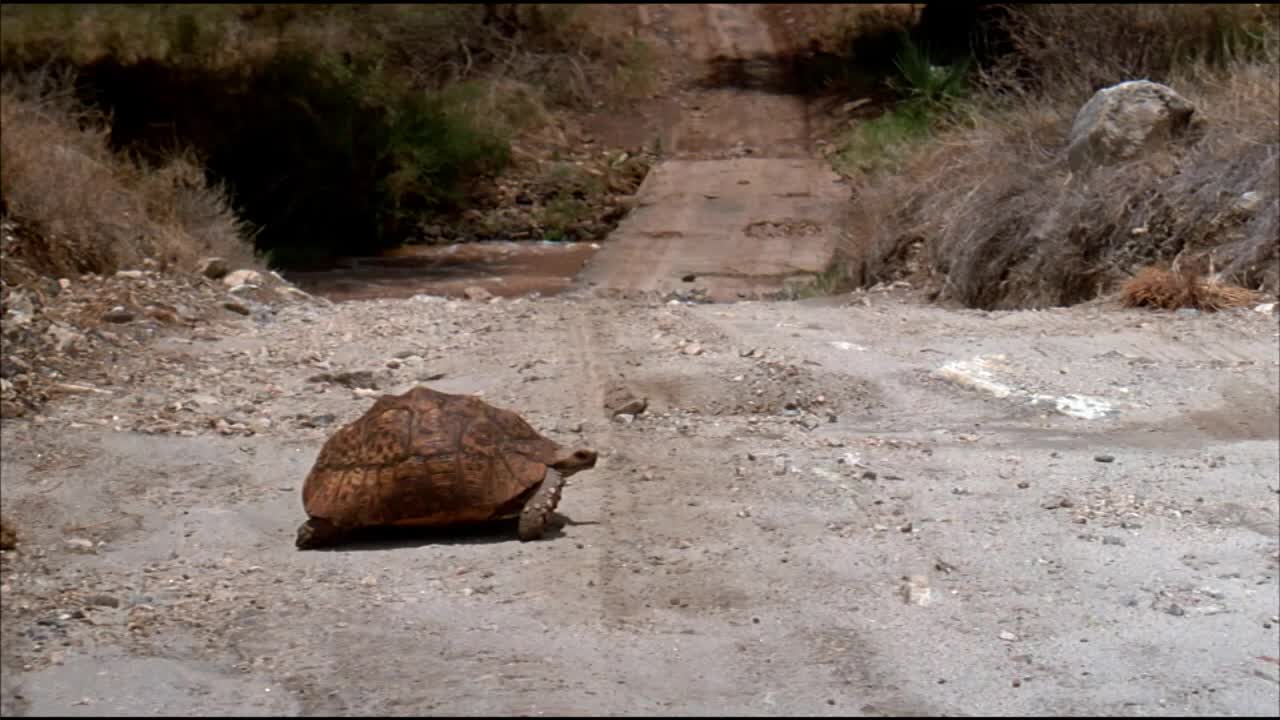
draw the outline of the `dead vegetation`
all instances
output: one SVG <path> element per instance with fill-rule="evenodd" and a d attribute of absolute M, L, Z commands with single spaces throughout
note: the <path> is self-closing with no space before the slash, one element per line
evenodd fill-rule
<path fill-rule="evenodd" d="M 106 256 L 86 240 L 96 224 L 149 211 L 190 229 L 192 212 L 209 220 L 219 214 L 213 195 L 197 201 L 190 192 L 162 200 L 166 186 L 182 187 L 201 174 L 221 181 L 240 218 L 254 226 L 253 241 L 265 262 L 283 268 L 324 262 L 333 255 L 365 255 L 421 238 L 421 227 L 454 226 L 468 210 L 492 211 L 488 189 L 526 155 L 569 145 L 563 115 L 647 93 L 655 79 L 654 60 L 613 6 L 563 4 L 353 5 L 4 5 L 0 60 L 11 84 L 26 85 L 47 66 L 75 71 L 74 92 L 82 106 L 30 93 L 12 107 L 22 118 L 66 112 L 66 128 L 91 121 L 90 144 L 124 152 L 136 160 L 137 172 L 101 160 L 101 151 L 54 141 L 78 151 L 57 157 L 52 169 L 39 166 L 48 143 L 17 153 L 6 148 L 6 179 L 10 217 L 24 226 L 34 225 L 16 210 L 45 217 L 70 217 L 40 260 L 41 272 L 116 266 L 141 254 L 171 265 L 187 238 L 109 228 L 100 244 L 113 247 Z M 105 189 L 98 197 L 55 197 L 38 191 L 49 175 L 73 171 Z M 9 186 L 21 182 L 38 192 L 9 199 Z M 11 134 L 5 116 L 6 138 L 31 133 L 29 122 Z M 32 235 L 44 237 L 49 228 L 41 224 Z M 95 217 L 85 203 L 107 210 Z"/>
<path fill-rule="evenodd" d="M 0 516 L 0 550 L 12 550 L 16 549 L 18 537 L 14 524 L 7 518 Z"/>
<path fill-rule="evenodd" d="M 253 259 L 245 227 L 235 215 L 222 188 L 207 185 L 203 172 L 190 156 L 177 153 L 154 172 L 108 147 L 106 119 L 78 104 L 65 81 L 43 73 L 20 83 L 8 77 L 0 88 L 0 152 L 5 160 L 0 168 L 0 204 L 6 217 L 23 229 L 0 243 L 6 283 L 17 284 L 23 271 L 62 278 L 87 273 L 108 274 L 149 261 L 164 269 L 191 269 L 202 256 L 219 255 L 240 266 L 252 265 Z"/>
<path fill-rule="evenodd" d="M 1146 307 L 1156 309 L 1172 310 L 1188 308 L 1211 312 L 1246 306 L 1258 300 L 1259 294 L 1244 288 L 1228 285 L 1212 280 L 1207 280 L 1196 272 L 1184 270 L 1177 271 L 1148 266 L 1144 268 L 1123 284 L 1120 291 L 1121 302 L 1127 307 Z"/>
<path fill-rule="evenodd" d="M 1273 7 L 1050 5 L 1015 9 L 1007 21 L 1018 52 L 980 78 L 979 91 L 954 106 L 950 126 L 917 145 L 891 172 L 854 176 L 857 191 L 849 223 L 858 232 L 843 245 L 850 277 L 866 285 L 912 276 L 936 289 L 936 298 L 978 308 L 999 309 L 1069 305 L 1109 293 L 1141 267 L 1175 261 L 1218 269 L 1223 282 L 1272 293 L 1280 291 L 1277 246 L 1280 242 L 1280 84 L 1280 11 Z M 1169 146 L 1133 160 L 1073 177 L 1066 164 L 1068 133 L 1077 110 L 1101 87 L 1143 76 L 1168 84 L 1195 103 L 1207 129 L 1191 142 Z"/>

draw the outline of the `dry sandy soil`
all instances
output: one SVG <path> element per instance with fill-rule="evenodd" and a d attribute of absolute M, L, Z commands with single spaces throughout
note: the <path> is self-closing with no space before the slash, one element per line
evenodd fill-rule
<path fill-rule="evenodd" d="M 1273 713 L 1280 696 L 1280 327 L 1274 314 L 1245 309 L 1211 315 L 1123 310 L 1104 303 L 1042 312 L 954 311 L 926 305 L 904 287 L 796 302 L 669 302 L 658 281 L 617 298 L 583 283 L 560 296 L 473 302 L 432 297 L 252 305 L 252 314 L 159 333 L 146 347 L 65 382 L 95 387 L 0 425 L 0 490 L 22 539 L 1 563 L 3 715 L 244 714 L 1244 715 Z M 302 481 L 325 437 L 369 408 L 374 396 L 424 383 L 517 410 L 554 440 L 600 450 L 598 467 L 573 478 L 559 507 L 567 524 L 540 542 L 520 543 L 509 525 L 462 533 L 374 538 L 328 551 L 295 551 Z M 606 406 L 623 390 L 649 399 L 643 414 L 613 418 Z M 768 246 L 735 239 L 738 260 Z M 773 207 L 780 228 L 793 208 Z"/>

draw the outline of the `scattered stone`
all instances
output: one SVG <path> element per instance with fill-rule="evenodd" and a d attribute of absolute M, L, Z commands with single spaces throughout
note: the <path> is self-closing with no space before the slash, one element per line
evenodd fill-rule
<path fill-rule="evenodd" d="M 140 270 L 121 270 L 116 272 L 116 277 L 122 278 L 139 280 L 145 278 L 145 273 Z"/>
<path fill-rule="evenodd" d="M 923 575 L 913 575 L 905 578 L 899 592 L 906 603 L 923 607 L 929 605 L 932 601 L 931 588 L 927 577 Z"/>
<path fill-rule="evenodd" d="M 371 371 L 365 370 L 347 371 L 337 373 L 319 373 L 308 378 L 308 382 L 325 382 L 337 384 L 350 388 L 368 388 L 377 389 L 378 385 L 375 374 Z"/>
<path fill-rule="evenodd" d="M 219 257 L 211 257 L 201 260 L 197 267 L 199 274 L 209 279 L 216 280 L 225 277 L 230 271 L 230 267 L 224 259 Z"/>
<path fill-rule="evenodd" d="M 1125 546 L 1126 542 L 1121 538 L 1114 536 L 1104 536 L 1102 539 L 1102 544 L 1106 545 Z"/>
<path fill-rule="evenodd" d="M 702 346 L 696 343 L 692 343 L 684 346 L 682 350 L 683 354 L 691 356 L 701 355 L 703 352 Z"/>
<path fill-rule="evenodd" d="M 237 301 L 226 301 L 222 303 L 222 307 L 230 311 L 247 316 L 251 314 L 250 309 L 242 303 Z"/>
<path fill-rule="evenodd" d="M 262 274 L 254 270 L 242 269 L 226 274 L 222 279 L 223 283 L 230 288 L 237 288 L 241 286 L 260 286 L 264 284 L 265 280 Z"/>
<path fill-rule="evenodd" d="M 95 545 L 92 540 L 77 537 L 64 540 L 64 544 L 68 551 L 80 554 L 96 554 L 97 550 Z"/>
<path fill-rule="evenodd" d="M 1065 496 L 1053 496 L 1041 503 L 1041 508 L 1048 510 L 1052 510 L 1060 508 L 1070 508 L 1075 505 L 1070 499 Z"/>
<path fill-rule="evenodd" d="M 1015 642 L 1020 638 L 1015 634 L 1008 631 L 1001 631 L 999 634 L 999 638 L 1003 641 L 1010 642 Z"/>
<path fill-rule="evenodd" d="M 616 417 L 623 414 L 635 416 L 644 412 L 647 408 L 647 398 L 641 397 L 636 397 L 626 390 L 619 389 L 612 392 L 605 404 L 606 410 Z"/>
<path fill-rule="evenodd" d="M 480 286 L 469 286 L 462 291 L 464 295 L 468 300 L 477 301 L 488 301 L 493 297 L 492 293 Z"/>
<path fill-rule="evenodd" d="M 106 322 L 121 324 L 132 322 L 136 318 L 136 314 L 122 306 L 116 306 L 106 312 L 102 316 L 102 320 Z"/>
<path fill-rule="evenodd" d="M 1114 462 L 1115 458 L 1114 456 L 1107 454 L 1099 454 L 1094 457 L 1094 460 L 1100 463 L 1110 463 Z"/>
<path fill-rule="evenodd" d="M 782 476 L 788 474 L 792 469 L 791 460 L 785 455 L 779 455 L 774 458 L 773 467 L 773 471 L 774 475 Z"/>
<path fill-rule="evenodd" d="M 92 607 L 110 607 L 115 608 L 120 606 L 120 601 L 117 597 L 107 594 L 96 594 L 86 598 L 86 605 Z"/>

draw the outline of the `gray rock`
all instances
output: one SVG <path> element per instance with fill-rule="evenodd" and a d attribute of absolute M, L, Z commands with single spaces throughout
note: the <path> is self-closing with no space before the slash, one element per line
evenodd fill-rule
<path fill-rule="evenodd" d="M 1080 109 L 1075 118 L 1069 136 L 1068 158 L 1072 172 L 1079 172 L 1095 165 L 1107 164 L 1131 158 L 1156 145 L 1182 135 L 1199 124 L 1200 120 L 1192 103 L 1167 86 L 1143 80 L 1125 82 L 1100 90 Z"/>

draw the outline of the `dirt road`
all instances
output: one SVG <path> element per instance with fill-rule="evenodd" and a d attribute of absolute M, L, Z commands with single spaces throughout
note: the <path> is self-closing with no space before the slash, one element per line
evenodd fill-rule
<path fill-rule="evenodd" d="M 681 108 L 659 134 L 668 159 L 654 167 L 637 194 L 637 208 L 621 223 L 579 277 L 579 285 L 614 294 L 692 292 L 718 301 L 767 296 L 782 291 L 788 283 L 808 281 L 831 265 L 841 212 L 849 193 L 826 163 L 809 157 L 807 109 L 804 98 L 778 93 L 772 79 L 779 67 L 768 60 L 780 51 L 760 5 L 659 5 L 640 9 L 642 24 L 660 26 L 673 39 L 666 50 L 698 68 L 677 100 Z"/>
<path fill-rule="evenodd" d="M 62 398 L 37 416 L 0 424 L 0 492 L 22 535 L 19 552 L 2 554 L 2 714 L 679 714 L 810 715 L 1003 714 L 1231 715 L 1272 713 L 1280 696 L 1280 470 L 1280 333 L 1275 316 L 1248 309 L 1215 315 L 1155 314 L 1096 305 L 1036 313 L 941 310 L 895 290 L 800 302 L 689 304 L 599 297 L 585 287 L 560 297 L 469 302 L 426 297 L 291 305 L 158 336 L 147 352 L 120 353 L 111 366 L 65 382 L 95 389 Z M 302 481 L 324 439 L 382 394 L 421 383 L 514 408 L 554 439 L 599 449 L 599 466 L 573 478 L 559 509 L 571 522 L 542 542 L 519 544 L 512 529 L 378 541 L 317 553 L 294 550 Z M 795 230 L 789 263 L 816 261 L 828 236 L 812 230 L 832 207 L 825 183 L 797 157 L 776 157 L 764 167 L 741 157 L 706 171 L 672 162 L 651 178 L 656 203 L 631 217 L 628 232 L 687 231 L 686 239 L 650 237 L 649 267 L 631 276 L 643 290 L 710 276 L 713 292 L 735 294 L 789 273 L 770 231 Z M 618 387 L 649 398 L 646 413 L 611 419 L 604 400 Z M 718 260 L 703 250 L 758 264 L 738 278 L 715 275 Z M 619 267 L 633 267 L 625 235 L 610 240 Z M 675 181 L 721 177 L 721 191 Z M 756 219 L 797 222 L 746 229 Z"/>
<path fill-rule="evenodd" d="M 875 293 L 858 302 L 667 305 L 567 298 L 485 304 L 418 299 L 303 306 L 228 325 L 207 340 L 170 339 L 116 369 L 134 381 L 55 406 L 40 423 L 5 421 L 2 479 L 6 510 L 24 523 L 24 550 L 3 560 L 5 714 L 176 713 L 829 714 L 973 713 L 1244 714 L 1275 708 L 1277 625 L 1277 320 L 1251 311 L 1195 319 L 1099 309 L 1022 313 L 954 313 Z M 309 377 L 367 369 L 356 383 L 395 392 L 421 381 L 518 409 L 555 438 L 600 448 L 600 466 L 574 479 L 560 508 L 573 523 L 543 543 L 520 544 L 507 532 L 370 544 L 329 552 L 294 551 L 301 481 L 324 436 L 368 407 L 368 394 Z M 649 397 L 650 409 L 629 423 L 608 420 L 602 399 L 615 382 Z"/>

